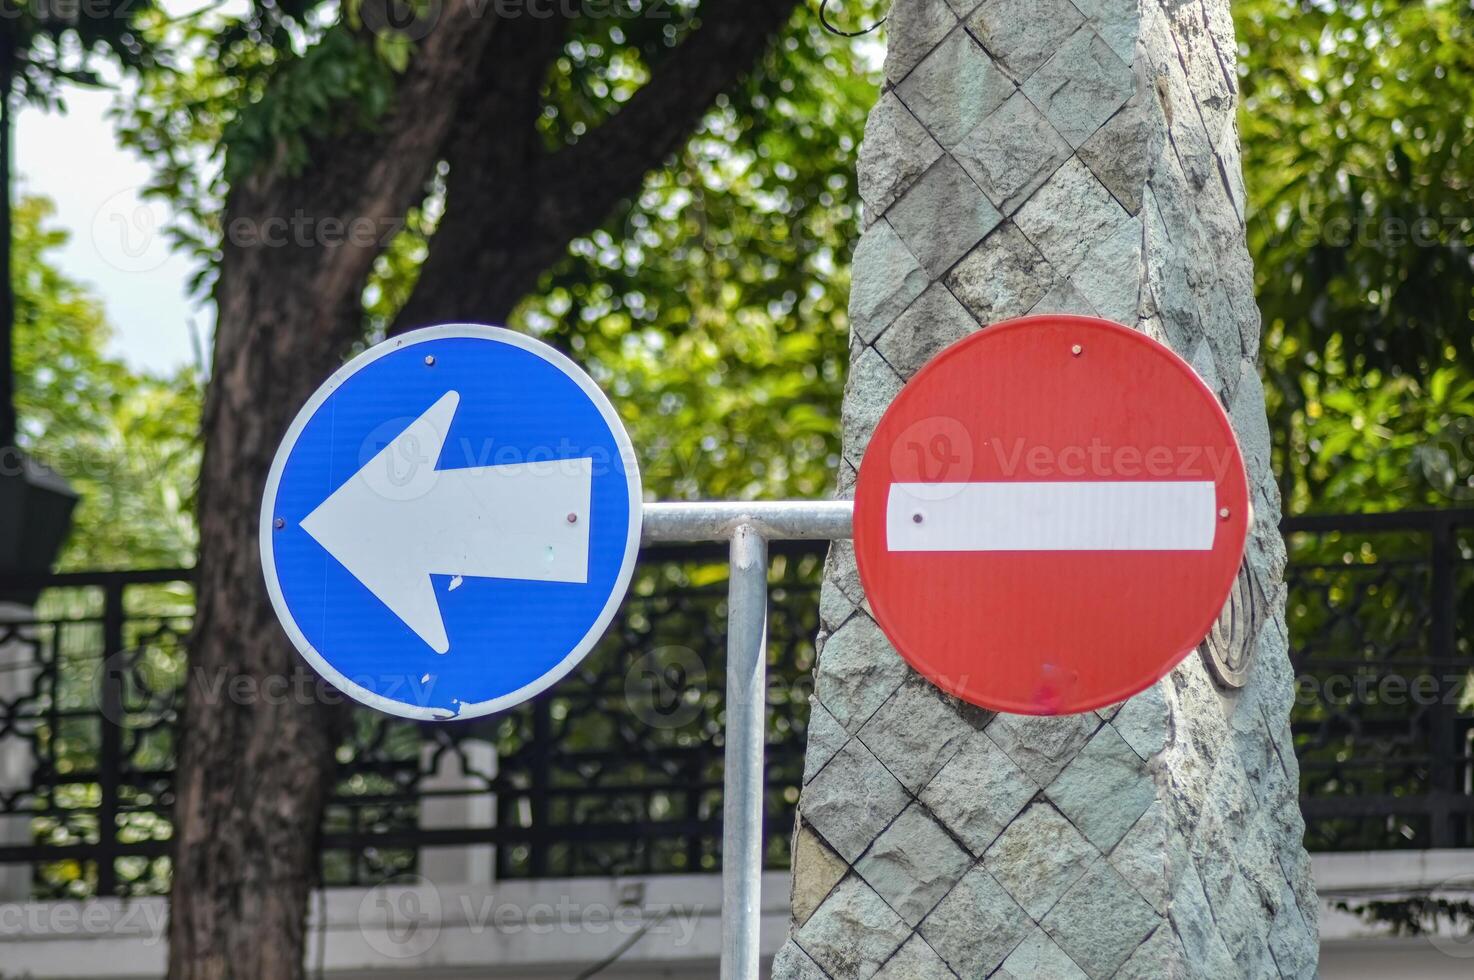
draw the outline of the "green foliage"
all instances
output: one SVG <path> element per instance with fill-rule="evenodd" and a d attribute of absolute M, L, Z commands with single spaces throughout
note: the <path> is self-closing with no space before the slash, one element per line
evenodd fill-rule
<path fill-rule="evenodd" d="M 859 233 L 853 158 L 879 81 L 874 64 L 854 45 L 824 33 L 806 10 L 800 10 L 769 56 L 740 91 L 720 100 L 676 160 L 648 177 L 641 192 L 595 234 L 571 243 L 570 254 L 514 316 L 514 323 L 569 349 L 613 393 L 641 453 L 647 488 L 660 498 L 815 497 L 830 491 L 838 464 L 838 411 L 846 361 L 849 252 Z"/>
<path fill-rule="evenodd" d="M 1249 0 L 1234 7 L 1241 42 L 1244 160 L 1251 203 L 1250 246 L 1256 262 L 1259 300 L 1265 316 L 1266 370 L 1277 456 L 1289 510 L 1359 510 L 1423 504 L 1444 506 L 1474 496 L 1474 443 L 1454 428 L 1468 414 L 1469 379 L 1474 377 L 1474 210 L 1474 7 L 1464 2 L 1389 0 L 1353 5 L 1287 0 Z"/>
<path fill-rule="evenodd" d="M 228 184 L 240 181 L 259 168 L 273 166 L 296 174 L 307 164 L 311 142 L 325 142 L 372 124 L 390 107 L 394 89 L 393 70 L 372 40 L 340 23 L 329 29 L 300 55 L 289 52 L 280 58 L 274 77 L 254 101 L 240 108 L 223 127 L 222 140 L 227 149 L 223 177 Z"/>
<path fill-rule="evenodd" d="M 93 67 L 98 56 L 110 57 L 126 68 L 141 69 L 153 64 L 155 52 L 141 27 L 160 18 L 151 0 L 88 0 L 84 3 L 44 2 L 40 0 L 0 0 L 0 47 L 11 51 L 15 60 L 14 91 L 23 99 L 45 107 L 60 104 L 60 88 L 66 83 L 97 86 L 103 82 Z"/>
<path fill-rule="evenodd" d="M 197 261 L 192 288 L 200 297 L 208 294 L 220 256 L 220 217 L 230 185 L 265 167 L 296 173 L 307 163 L 314 144 L 325 145 L 355 129 L 374 125 L 392 104 L 394 74 L 406 65 L 408 42 L 401 37 L 376 35 L 361 29 L 355 1 L 344 12 L 338 4 L 319 0 L 294 0 L 284 3 L 252 2 L 239 14 L 224 14 L 208 6 L 198 16 L 152 23 L 147 36 L 154 46 L 174 52 L 182 69 L 161 67 L 144 75 L 137 94 L 114 109 L 120 142 L 150 161 L 155 174 L 144 192 L 167 201 L 179 217 L 168 231 L 175 248 Z"/>
<path fill-rule="evenodd" d="M 132 373 L 124 363 L 105 354 L 110 333 L 100 304 L 79 285 L 58 272 L 50 253 L 64 245 L 67 235 L 46 225 L 53 209 L 45 199 L 23 198 L 15 210 L 15 250 L 17 403 L 21 420 L 20 445 L 66 478 L 81 495 L 72 535 L 60 561 L 64 568 L 157 567 L 192 563 L 195 543 L 192 499 L 198 461 L 197 437 L 201 386 L 190 373 L 165 379 Z"/>
<path fill-rule="evenodd" d="M 1455 932 L 1474 930 L 1474 904 L 1466 900 L 1454 901 L 1426 895 L 1396 900 L 1376 900 L 1359 903 L 1337 901 L 1333 903 L 1337 910 L 1355 915 L 1370 925 L 1386 925 L 1392 935 L 1411 937 L 1438 934 L 1440 923 L 1446 921 Z"/>

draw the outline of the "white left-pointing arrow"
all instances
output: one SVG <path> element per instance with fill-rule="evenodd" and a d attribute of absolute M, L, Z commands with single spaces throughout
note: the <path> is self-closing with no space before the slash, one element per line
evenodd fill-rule
<path fill-rule="evenodd" d="M 450 390 L 303 520 L 302 528 L 436 652 L 446 653 L 451 647 L 431 575 L 446 575 L 573 583 L 587 582 L 592 461 L 591 457 L 441 470 L 436 467 L 461 396 Z"/>

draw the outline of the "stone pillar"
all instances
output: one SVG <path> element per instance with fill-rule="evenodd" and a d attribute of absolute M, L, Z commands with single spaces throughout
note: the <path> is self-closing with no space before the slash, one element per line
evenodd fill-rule
<path fill-rule="evenodd" d="M 1256 517 L 1238 591 L 1206 647 L 1141 696 L 1105 711 L 1051 718 L 993 715 L 949 699 L 908 670 L 869 616 L 849 546 L 832 549 L 821 600 L 822 642 L 795 846 L 792 937 L 775 962 L 774 977 L 822 980 L 949 978 L 1312 977 L 1317 967 L 1316 906 L 1297 798 L 1298 769 L 1287 725 L 1293 690 L 1285 627 L 1279 504 L 1256 358 L 1260 329 L 1244 232 L 1244 197 L 1236 127 L 1235 43 L 1226 0 L 894 0 L 884 90 L 869 119 L 858 169 L 866 223 L 853 266 L 851 373 L 845 396 L 841 491 L 848 493 L 872 427 L 905 380 L 938 349 L 987 323 L 1032 312 L 1087 312 L 1135 326 L 1187 357 L 1230 411 L 1248 464 Z"/>

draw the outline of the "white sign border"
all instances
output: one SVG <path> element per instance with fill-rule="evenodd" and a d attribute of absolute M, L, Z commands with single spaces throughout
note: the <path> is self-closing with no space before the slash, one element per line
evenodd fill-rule
<path fill-rule="evenodd" d="M 345 363 L 318 388 L 294 418 L 275 454 L 264 490 L 260 512 L 259 549 L 268 593 L 280 624 L 295 647 L 320 675 L 357 701 L 395 716 L 419 720 L 458 721 L 482 717 L 518 705 L 545 691 L 572 671 L 600 640 L 616 614 L 628 590 L 640 544 L 643 516 L 642 486 L 638 463 L 628 433 L 609 399 L 588 374 L 555 347 L 529 336 L 502 327 L 456 322 L 417 329 L 378 344 Z M 629 520 L 624 555 L 608 600 L 583 638 L 563 660 L 534 681 L 513 692 L 483 702 L 461 703 L 460 711 L 451 715 L 446 708 L 418 706 L 384 697 L 357 684 L 328 662 L 305 637 L 286 603 L 277 574 L 274 551 L 276 505 L 282 474 L 303 430 L 326 400 L 349 378 L 381 358 L 428 341 L 443 339 L 478 339 L 504 343 L 525 350 L 557 368 L 586 394 L 610 429 L 625 467 L 629 504 Z"/>

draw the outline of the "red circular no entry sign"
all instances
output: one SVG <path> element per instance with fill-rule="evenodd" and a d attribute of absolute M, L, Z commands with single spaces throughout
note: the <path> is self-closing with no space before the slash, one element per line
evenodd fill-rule
<path fill-rule="evenodd" d="M 1123 700 L 1160 679 L 1206 636 L 1228 597 L 1241 562 L 1250 515 L 1243 461 L 1228 419 L 1215 396 L 1181 358 L 1140 332 L 1097 318 L 1048 314 L 993 325 L 947 348 L 918 372 L 889 407 L 868 444 L 855 491 L 855 547 L 862 582 L 879 625 L 909 663 L 943 690 L 992 710 L 1044 715 L 1087 711 Z"/>

